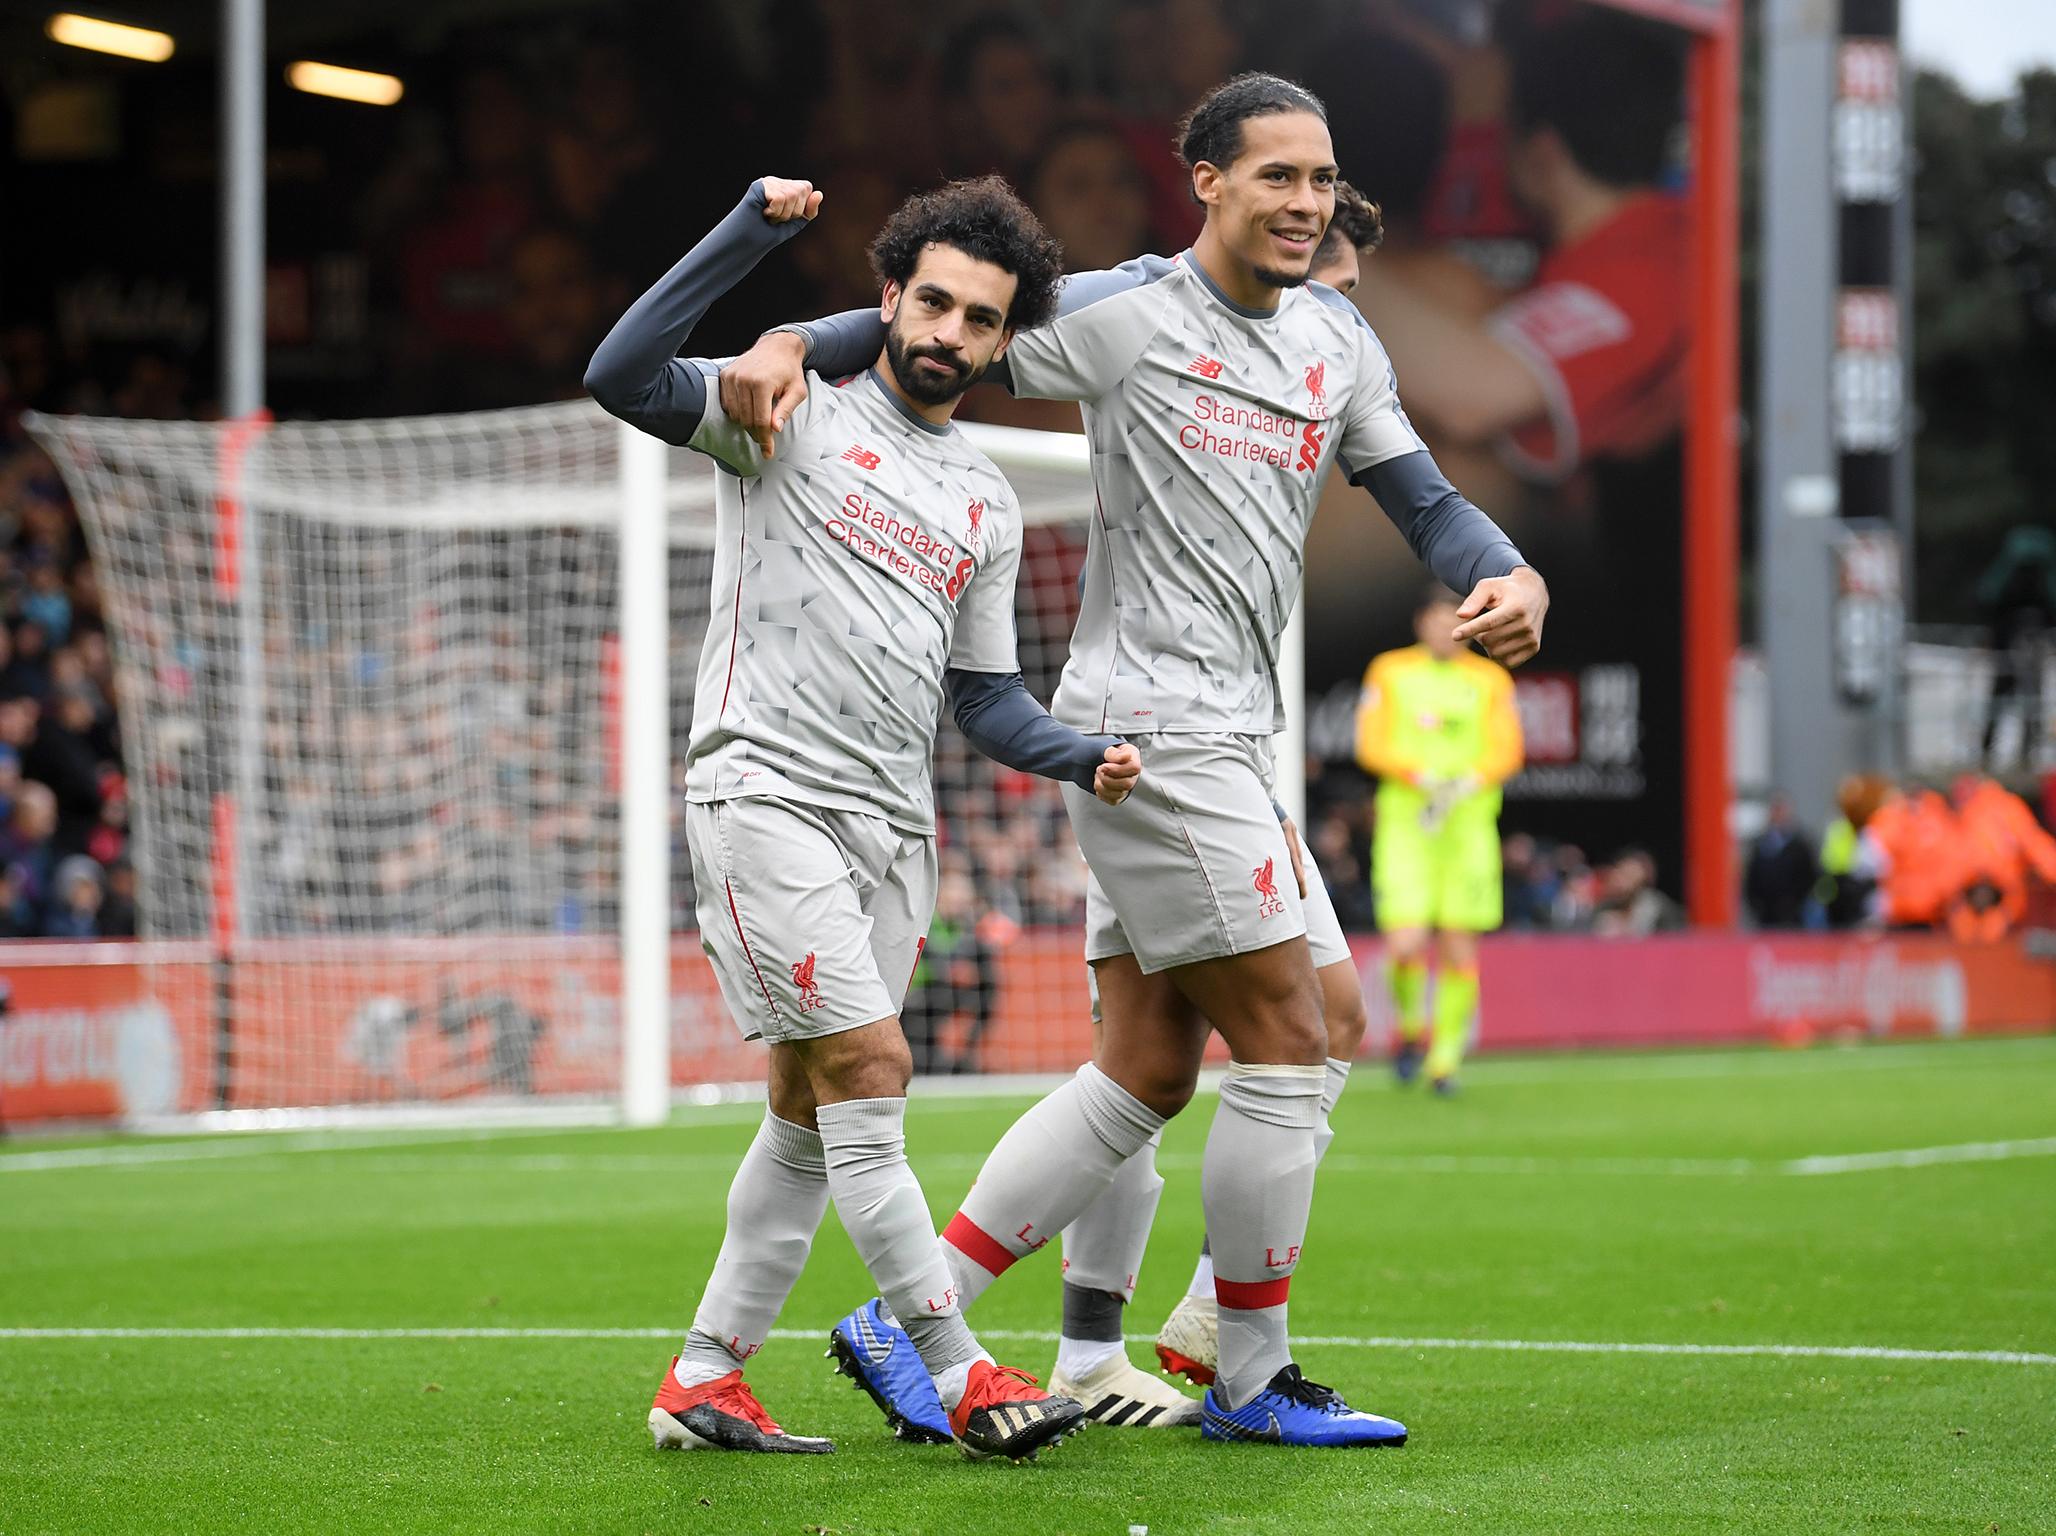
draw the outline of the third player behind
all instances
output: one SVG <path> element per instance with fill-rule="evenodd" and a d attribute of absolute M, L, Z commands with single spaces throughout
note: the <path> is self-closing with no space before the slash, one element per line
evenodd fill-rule
<path fill-rule="evenodd" d="M 1521 768 L 1523 745 L 1512 680 L 1503 667 L 1454 643 L 1456 598 L 1443 587 L 1426 591 L 1414 615 L 1417 644 L 1374 657 L 1366 673 L 1358 717 L 1357 758 L 1378 780 L 1372 882 L 1397 1025 L 1393 1064 L 1400 1081 L 1409 1082 L 1420 1072 L 1429 1011 L 1428 961 L 1432 944 L 1435 967 L 1432 1040 L 1426 1051 L 1426 1073 L 1438 1093 L 1452 1093 L 1479 998 L 1477 935 L 1497 929 L 1502 919 L 1501 855 L 1498 828 L 1502 784 Z"/>

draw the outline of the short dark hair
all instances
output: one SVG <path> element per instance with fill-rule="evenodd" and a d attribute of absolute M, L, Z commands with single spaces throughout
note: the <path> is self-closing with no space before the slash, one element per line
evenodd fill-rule
<path fill-rule="evenodd" d="M 1461 606 L 1462 600 L 1454 590 L 1439 581 L 1429 581 L 1422 584 L 1417 591 L 1413 612 L 1416 617 L 1433 607 L 1443 605 Z"/>
<path fill-rule="evenodd" d="M 975 259 L 993 264 L 1017 278 L 1017 288 L 1006 322 L 1010 329 L 1028 329 L 1047 323 L 1055 314 L 1057 290 L 1063 269 L 1063 250 L 1004 178 L 992 175 L 953 182 L 906 199 L 887 221 L 869 247 L 871 267 L 881 283 L 891 281 L 904 288 L 911 280 L 923 250 L 933 244 L 948 245 Z"/>
<path fill-rule="evenodd" d="M 1338 180 L 1334 187 L 1335 201 L 1333 215 L 1314 257 L 1314 266 L 1331 260 L 1346 246 L 1368 254 L 1378 248 L 1384 233 L 1380 205 L 1372 202 L 1346 181 Z"/>
<path fill-rule="evenodd" d="M 1250 72 L 1233 77 L 1210 92 L 1189 112 L 1179 126 L 1178 152 L 1188 171 L 1203 161 L 1225 169 L 1243 152 L 1243 124 L 1252 117 L 1304 111 L 1327 121 L 1326 107 L 1318 96 L 1295 82 L 1268 73 Z"/>
<path fill-rule="evenodd" d="M 1663 175 L 1672 160 L 1673 136 L 1683 116 L 1683 57 L 1678 42 L 1649 22 L 1593 9 L 1563 23 L 1538 29 L 1517 46 L 1512 69 L 1513 121 L 1521 133 L 1548 127 L 1557 133 L 1581 169 L 1612 187 L 1651 185 Z"/>

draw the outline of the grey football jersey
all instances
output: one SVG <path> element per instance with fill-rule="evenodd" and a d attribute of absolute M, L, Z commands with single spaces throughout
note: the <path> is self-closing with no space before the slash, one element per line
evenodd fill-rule
<path fill-rule="evenodd" d="M 1090 530 L 1080 617 L 1051 712 L 1064 723 L 1089 731 L 1272 733 L 1285 723 L 1276 667 L 1278 644 L 1300 587 L 1305 537 L 1330 469 L 1339 459 L 1348 474 L 1424 448 L 1399 405 L 1392 365 L 1357 311 L 1327 289 L 1287 289 L 1275 311 L 1252 311 L 1224 297 L 1187 254 L 1175 261 L 1153 256 L 1069 281 L 1058 320 L 1015 337 L 1007 358 L 1016 395 L 1081 401 L 1098 502 Z"/>
<path fill-rule="evenodd" d="M 932 757 L 947 668 L 1010 674 L 1018 669 L 1013 599 L 1023 536 L 1018 504 L 1003 474 L 953 428 L 936 428 L 905 407 L 873 372 L 836 387 L 810 375 L 808 393 L 779 436 L 776 457 L 765 461 L 750 436 L 725 415 L 710 380 L 704 417 L 689 444 L 734 472 L 719 475 L 712 607 L 698 675 L 687 761 L 687 798 L 699 802 L 765 793 L 884 817 L 912 833 L 934 830 Z"/>

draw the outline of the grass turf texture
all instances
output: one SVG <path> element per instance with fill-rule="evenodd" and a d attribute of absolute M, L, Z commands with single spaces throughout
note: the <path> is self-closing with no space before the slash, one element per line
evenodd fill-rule
<path fill-rule="evenodd" d="M 0 1173 L 0 1324 L 10 1328 L 656 1328 L 665 1336 L 587 1339 L 0 1339 L 0 1530 L 848 1532 L 1351 1532 L 2056 1531 L 2056 1365 L 1956 1361 L 1548 1353 L 1310 1341 L 1298 1353 L 1309 1374 L 1413 1428 L 1405 1450 L 1340 1453 L 1201 1444 L 1196 1433 L 1090 1429 L 1031 1466 L 983 1465 L 886 1439 L 870 1402 L 830 1375 L 818 1339 L 871 1286 L 831 1214 L 785 1318 L 749 1374 L 775 1416 L 839 1441 L 833 1459 L 654 1452 L 643 1415 L 714 1256 L 729 1175 L 757 1114 L 736 1108 L 646 1132 L 306 1138 L 166 1144 L 169 1161 Z M 1783 1170 L 1788 1158 L 2056 1135 L 2056 1039 L 1770 1054 L 1477 1063 L 1454 1103 L 1398 1091 L 1366 1063 L 1343 1101 L 1292 1306 L 1297 1336 L 1855 1346 L 2046 1352 L 2056 1346 L 2056 1160 L 2046 1155 L 1804 1177 Z M 1166 1134 L 1166 1194 L 1129 1328 L 1152 1331 L 1187 1280 L 1200 1228 L 1196 1167 L 1212 1104 L 1203 1098 Z M 939 1099 L 915 1105 L 909 1143 L 940 1218 L 1019 1101 Z M 1054 1253 L 1021 1263 L 973 1313 L 1000 1357 L 1046 1374 L 1054 1346 L 998 1334 L 1054 1327 L 1057 1267 Z M 0 1163 L 76 1144 L 36 1142 L 0 1149 Z"/>

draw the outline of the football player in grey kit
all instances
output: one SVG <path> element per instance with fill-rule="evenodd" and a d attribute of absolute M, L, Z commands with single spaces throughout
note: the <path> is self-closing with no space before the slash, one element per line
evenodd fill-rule
<path fill-rule="evenodd" d="M 1121 732 L 1139 746 L 1150 776 L 1117 820 L 1067 788 L 1066 805 L 1093 876 L 1085 935 L 1106 1022 L 1096 1060 L 1017 1122 L 996 1146 L 943 1238 L 961 1304 L 1082 1215 L 1192 1094 L 1210 1026 L 1232 1052 L 1203 1162 L 1202 1191 L 1219 1307 L 1219 1364 L 1201 1419 L 1208 1439 L 1332 1445 L 1398 1445 L 1406 1429 L 1304 1379 L 1286 1344 L 1286 1296 L 1304 1241 L 1320 1120 L 1331 1085 L 1320 997 L 1286 840 L 1272 808 L 1270 737 L 1282 722 L 1275 650 L 1301 581 L 1305 532 L 1331 466 L 1368 488 L 1437 577 L 1466 595 L 1458 635 L 1514 666 L 1537 650 L 1547 588 L 1494 523 L 1447 484 L 1406 419 L 1383 347 L 1341 295 L 1304 283 L 1331 212 L 1337 171 L 1321 102 L 1298 85 L 1252 74 L 1221 85 L 1190 114 L 1181 144 L 1206 221 L 1192 250 L 1069 280 L 1054 323 L 1019 339 L 996 375 L 1018 394 L 1081 401 L 1097 490 L 1080 618 L 1053 713 L 1080 728 Z M 829 371 L 877 344 L 876 322 L 843 316 L 764 339 L 724 390 L 731 414 L 761 431 L 795 406 L 802 354 Z"/>
<path fill-rule="evenodd" d="M 956 401 L 1023 329 L 1048 319 L 1061 260 L 1055 246 L 1003 181 L 963 183 L 907 201 L 873 242 L 888 333 L 847 389 L 817 388 L 768 452 L 724 413 L 712 382 L 721 365 L 675 355 L 706 307 L 815 215 L 823 196 L 806 182 L 763 178 L 723 222 L 626 313 L 596 352 L 585 382 L 598 401 L 625 421 L 718 462 L 714 602 L 698 675 L 687 763 L 687 827 L 701 934 L 726 1002 L 746 1036 L 770 1042 L 768 1114 L 730 1189 L 728 1231 L 690 1332 L 648 1415 L 659 1446 L 822 1452 L 830 1442 L 783 1432 L 741 1378 L 797 1278 L 829 1199 L 911 1341 L 889 1364 L 933 1393 L 940 1410 L 916 1427 L 975 1456 L 1027 1457 L 1074 1426 L 1082 1407 L 993 1362 L 969 1332 L 903 1141 L 911 1057 L 897 1018 L 934 902 L 937 875 L 931 757 L 944 690 L 969 740 L 1008 765 L 1057 778 L 1112 807 L 1127 797 L 1141 771 L 1134 748 L 1057 724 L 1024 691 L 1016 662 L 1014 591 L 1021 547 L 1021 514 L 1004 476 L 949 423 Z"/>

